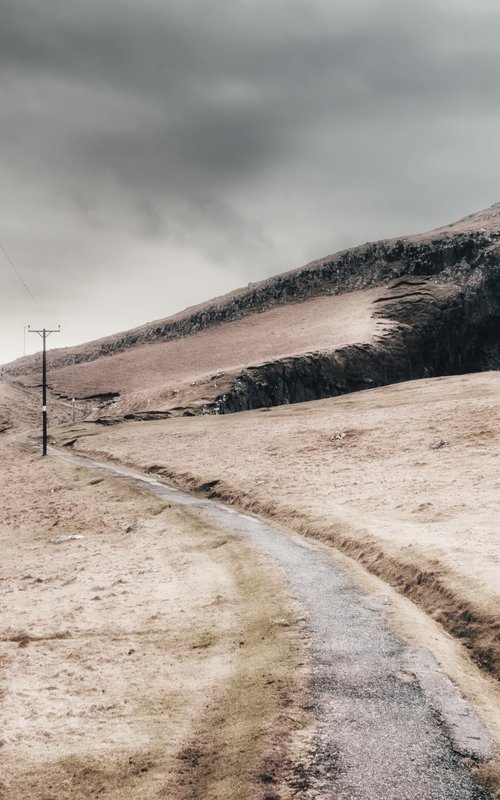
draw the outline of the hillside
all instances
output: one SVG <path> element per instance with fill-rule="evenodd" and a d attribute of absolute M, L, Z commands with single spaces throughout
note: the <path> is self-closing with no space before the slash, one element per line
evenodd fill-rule
<path fill-rule="evenodd" d="M 50 380 L 55 396 L 70 397 L 74 390 L 86 414 L 92 409 L 92 416 L 132 416 L 147 418 L 177 414 L 221 413 L 321 398 L 409 379 L 497 368 L 500 362 L 500 203 L 452 224 L 426 234 L 366 244 L 322 259 L 136 329 L 73 348 L 55 350 L 50 352 Z M 4 375 L 22 385 L 31 387 L 40 381 L 35 357 L 23 358 L 5 366 Z"/>
<path fill-rule="evenodd" d="M 39 440 L 40 356 L 26 357 L 3 367 L 0 383 L 0 462 L 6 478 L 2 511 L 4 610 L 2 640 L 5 679 L 3 757 L 10 765 L 0 781 L 0 797 L 22 798 L 57 792 L 69 798 L 100 794 L 110 787 L 109 796 L 185 795 L 208 797 L 207 780 L 230 787 L 219 797 L 273 796 L 267 791 L 288 764 L 282 755 L 290 751 L 301 780 L 312 715 L 321 707 L 309 687 L 323 686 L 310 658 L 337 663 L 355 697 L 382 719 L 382 741 L 389 726 L 379 709 L 379 690 L 367 673 L 368 694 L 359 694 L 359 677 L 366 673 L 350 616 L 339 618 L 353 640 L 354 669 L 332 624 L 346 592 L 342 581 L 332 593 L 320 567 L 284 586 L 282 566 L 247 540 L 243 522 L 269 525 L 299 547 L 292 568 L 314 551 L 362 587 L 362 616 L 378 618 L 414 656 L 432 654 L 437 666 L 478 711 L 498 749 L 500 745 L 500 691 L 498 501 L 500 366 L 500 204 L 429 234 L 359 246 L 131 331 L 75 347 L 49 351 L 50 407 L 50 458 L 44 459 L 11 434 L 31 428 L 28 438 Z M 324 598 L 327 651 L 313 649 L 296 587 L 314 586 Z M 390 671 L 388 686 L 414 692 L 425 683 L 411 659 Z M 201 497 L 229 507 L 223 524 L 200 517 Z M 473 762 L 480 777 L 500 787 L 500 761 Z M 165 494 L 146 495 L 127 468 L 138 471 Z M 196 495 L 188 508 L 171 499 L 171 484 Z M 76 421 L 69 424 L 73 388 L 78 399 Z M 327 701 L 338 709 L 338 679 Z M 378 650 L 369 638 L 376 675 L 379 671 Z M 81 456 L 101 461 L 88 473 Z M 361 703 L 348 720 L 358 729 Z M 234 530 L 226 521 L 243 511 Z M 101 473 L 103 461 L 113 468 L 109 477 Z M 440 727 L 439 708 L 431 704 Z"/>

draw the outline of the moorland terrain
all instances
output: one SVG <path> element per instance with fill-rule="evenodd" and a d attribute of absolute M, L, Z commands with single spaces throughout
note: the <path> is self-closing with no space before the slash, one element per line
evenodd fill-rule
<path fill-rule="evenodd" d="M 134 330 L 76 347 L 50 351 L 51 441 L 61 449 L 131 466 L 161 479 L 270 518 L 347 556 L 360 581 L 363 569 L 383 580 L 386 594 L 403 596 L 407 616 L 426 612 L 425 637 L 442 666 L 478 708 L 500 746 L 499 540 L 500 336 L 500 209 L 500 204 L 427 234 L 359 246 Z M 256 662 L 265 659 L 264 682 L 250 689 L 265 700 L 259 729 L 272 738 L 283 725 L 283 708 L 304 681 L 304 658 L 288 598 L 272 565 L 215 530 L 199 533 L 177 510 L 160 508 L 105 481 L 98 484 L 61 464 L 43 468 L 38 457 L 8 440 L 10 433 L 34 427 L 40 368 L 36 357 L 26 357 L 3 367 L 0 410 L 2 460 L 10 481 L 3 517 L 5 587 L 17 602 L 12 616 L 3 616 L 2 658 L 8 672 L 11 716 L 25 721 L 7 730 L 8 755 L 33 765 L 31 783 L 14 770 L 10 783 L 22 798 L 33 791 L 42 770 L 55 797 L 84 796 L 102 780 L 110 798 L 138 790 L 133 767 L 124 784 L 121 755 L 107 778 L 103 771 L 100 730 L 118 752 L 143 695 L 145 660 L 126 666 L 127 710 L 115 696 L 107 704 L 93 702 L 83 675 L 103 670 L 103 695 L 115 691 L 102 658 L 102 646 L 109 648 L 106 664 L 116 664 L 146 634 L 153 637 L 141 656 L 156 670 L 166 645 L 148 619 L 161 610 L 149 605 L 150 581 L 136 572 L 147 540 L 155 582 L 171 586 L 167 626 L 176 632 L 172 670 L 188 682 L 170 677 L 168 713 L 188 718 L 184 691 L 217 696 L 213 673 L 237 675 L 240 635 L 247 642 L 249 629 L 268 631 L 264 651 L 254 650 Z M 199 668 L 199 646 L 191 640 L 208 605 L 221 603 L 233 611 L 211 617 L 218 661 L 206 676 Z M 172 742 L 170 774 L 197 774 L 197 765 L 178 755 L 190 747 L 201 715 L 196 716 L 180 742 Z M 47 722 L 51 704 L 36 706 L 32 685 L 61 687 L 55 719 Z M 276 588 L 272 614 L 260 603 L 252 612 L 251 587 L 259 579 Z M 256 796 L 250 777 L 260 755 L 253 750 L 237 796 Z M 94 729 L 92 770 L 85 774 L 84 727 Z M 154 696 L 140 716 L 146 727 L 159 725 Z M 151 798 L 167 778 L 146 764 Z M 85 535 L 84 539 L 53 545 L 54 530 Z M 199 558 L 212 560 L 208 585 L 200 585 Z M 77 681 L 82 691 L 82 708 L 73 714 L 69 701 Z M 47 648 L 47 675 L 36 677 L 40 648 Z M 69 780 L 67 764 L 79 741 L 82 754 Z M 256 738 L 256 719 L 243 714 L 249 741 Z M 48 732 L 35 765 L 32 747 Z M 76 396 L 77 420 L 72 424 L 69 397 Z M 107 644 L 92 649 L 96 629 Z M 214 723 L 208 712 L 198 736 Z M 141 758 L 157 763 L 144 744 Z M 227 764 L 237 765 L 238 756 L 228 750 Z M 61 672 L 51 660 L 72 664 Z M 173 606 L 186 612 L 187 628 Z M 67 753 L 60 743 L 71 731 Z M 292 620 L 289 626 L 276 626 L 276 619 Z M 200 683 L 187 685 L 193 672 Z M 30 485 L 18 491 L 28 473 Z M 407 623 L 405 636 L 417 635 Z"/>

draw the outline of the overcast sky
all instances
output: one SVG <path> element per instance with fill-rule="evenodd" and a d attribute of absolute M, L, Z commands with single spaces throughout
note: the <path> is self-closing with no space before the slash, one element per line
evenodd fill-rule
<path fill-rule="evenodd" d="M 159 318 L 218 294 L 366 240 L 426 230 L 500 201 L 500 2 L 494 0 L 130 0 L 0 0 L 0 240 L 34 298 L 25 289 L 1 251 L 0 363 L 23 354 L 23 325 L 63 327 L 51 346 L 74 344 Z M 27 352 L 40 348 L 37 336 L 27 336 Z"/>

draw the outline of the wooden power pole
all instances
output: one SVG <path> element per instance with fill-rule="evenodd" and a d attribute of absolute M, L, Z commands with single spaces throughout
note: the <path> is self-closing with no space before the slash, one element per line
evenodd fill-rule
<path fill-rule="evenodd" d="M 43 342 L 42 359 L 42 429 L 43 433 L 42 444 L 42 455 L 47 456 L 47 380 L 46 357 L 46 338 L 52 333 L 60 332 L 60 324 L 57 329 L 43 329 L 39 330 L 33 329 L 28 325 L 28 332 L 36 333 L 41 337 Z"/>

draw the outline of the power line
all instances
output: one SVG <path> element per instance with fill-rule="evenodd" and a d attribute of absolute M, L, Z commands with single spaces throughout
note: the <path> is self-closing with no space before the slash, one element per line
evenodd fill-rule
<path fill-rule="evenodd" d="M 44 310 L 27 285 L 22 276 L 9 255 L 5 247 L 0 240 L 0 248 L 3 252 L 7 260 L 15 274 L 34 303 L 43 311 Z"/>

